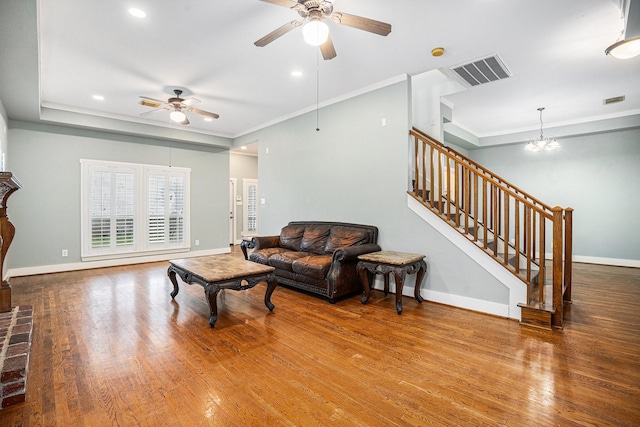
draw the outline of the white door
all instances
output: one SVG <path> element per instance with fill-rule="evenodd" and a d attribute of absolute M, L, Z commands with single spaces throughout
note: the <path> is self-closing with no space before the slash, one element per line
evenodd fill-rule
<path fill-rule="evenodd" d="M 236 236 L 236 190 L 237 178 L 230 178 L 229 185 L 229 234 L 230 232 L 229 239 L 230 245 L 235 244 Z"/>
<path fill-rule="evenodd" d="M 258 180 L 254 179 L 243 179 L 243 197 L 244 201 L 243 206 L 243 231 L 242 233 L 243 237 L 258 236 L 258 202 L 257 198 L 258 194 Z"/>

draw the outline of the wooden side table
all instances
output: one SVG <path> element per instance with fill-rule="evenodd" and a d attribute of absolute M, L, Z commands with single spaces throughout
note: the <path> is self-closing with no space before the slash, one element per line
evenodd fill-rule
<path fill-rule="evenodd" d="M 396 289 L 396 310 L 398 314 L 402 314 L 402 294 L 405 278 L 407 274 L 417 274 L 414 291 L 414 295 L 419 304 L 424 300 L 420 295 L 420 287 L 427 270 L 427 266 L 424 260 L 425 255 L 398 252 L 388 251 L 379 251 L 358 256 L 359 261 L 357 265 L 357 270 L 364 288 L 364 295 L 361 300 L 361 304 L 365 304 L 368 300 L 370 295 L 371 285 L 369 282 L 369 273 L 380 274 L 384 276 L 384 291 L 386 296 L 389 291 L 389 277 L 392 273 L 395 277 Z"/>

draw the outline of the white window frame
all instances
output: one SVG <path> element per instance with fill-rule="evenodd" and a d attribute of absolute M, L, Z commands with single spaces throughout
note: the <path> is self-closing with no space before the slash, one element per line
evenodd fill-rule
<path fill-rule="evenodd" d="M 190 250 L 190 168 L 185 168 L 81 159 L 81 257 L 83 261 L 133 257 L 169 253 L 181 252 Z M 133 175 L 133 244 L 119 245 L 112 242 L 108 247 L 92 247 L 92 210 L 91 178 L 94 171 L 111 172 L 113 177 L 117 173 L 129 173 Z M 161 242 L 149 242 L 149 176 L 164 176 L 168 182 L 170 178 L 177 178 L 183 182 L 183 197 L 181 213 L 182 225 L 182 238 L 177 241 L 172 241 L 168 238 Z M 168 215 L 165 219 L 165 230 L 169 237 L 170 219 Z M 115 183 L 111 183 L 111 200 L 115 200 Z M 171 206 L 169 202 L 169 192 L 167 186 L 166 197 L 166 206 Z M 112 235 L 115 240 L 113 232 L 115 225 L 111 225 Z M 111 217 L 116 218 L 112 208 Z"/>
<path fill-rule="evenodd" d="M 243 229 L 242 236 L 247 237 L 258 236 L 258 216 L 259 212 L 258 205 L 259 207 L 258 198 L 258 179 L 249 179 L 245 178 L 243 181 L 243 196 L 244 200 L 243 209 Z"/>

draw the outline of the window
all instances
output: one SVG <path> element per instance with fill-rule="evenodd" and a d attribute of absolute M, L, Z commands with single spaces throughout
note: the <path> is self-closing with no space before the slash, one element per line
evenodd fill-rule
<path fill-rule="evenodd" d="M 102 259 L 129 256 L 133 255 L 138 256 L 145 253 L 170 252 L 189 249 L 189 169 L 86 160 L 81 160 L 82 178 L 82 259 Z"/>
<path fill-rule="evenodd" d="M 245 202 L 243 213 L 243 236 L 247 237 L 250 236 L 258 236 L 258 231 L 257 227 L 258 223 L 258 206 L 257 202 L 258 190 L 258 181 L 254 179 L 243 179 L 243 194 Z"/>

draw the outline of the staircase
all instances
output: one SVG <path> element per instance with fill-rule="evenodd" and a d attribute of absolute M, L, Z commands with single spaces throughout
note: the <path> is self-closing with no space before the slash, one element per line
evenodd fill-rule
<path fill-rule="evenodd" d="M 548 329 L 563 327 L 563 308 L 571 299 L 572 223 L 572 209 L 548 206 L 475 162 L 415 128 L 409 131 L 414 143 L 414 156 L 412 168 L 412 187 L 407 193 L 472 242 L 481 250 L 521 280 L 527 287 L 527 300 L 517 304 L 521 309 L 521 324 Z"/>

